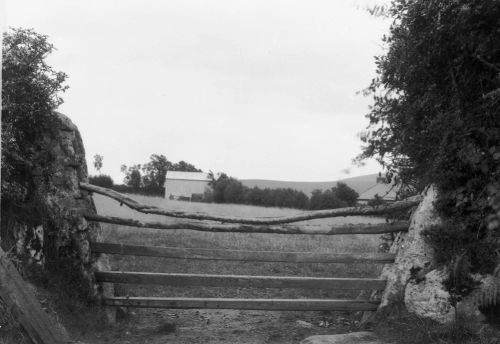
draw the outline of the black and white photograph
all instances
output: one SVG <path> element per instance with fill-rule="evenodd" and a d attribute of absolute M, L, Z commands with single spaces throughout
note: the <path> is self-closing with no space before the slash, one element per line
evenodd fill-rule
<path fill-rule="evenodd" d="M 479 344 L 500 344 L 500 0 L 168 0 L 0 0 L 1 45 L 0 344 Z"/>

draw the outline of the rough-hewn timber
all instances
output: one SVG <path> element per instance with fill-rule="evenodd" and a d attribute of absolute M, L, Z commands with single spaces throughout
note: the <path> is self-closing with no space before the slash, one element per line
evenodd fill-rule
<path fill-rule="evenodd" d="M 141 221 L 133 219 L 92 214 L 88 214 L 84 217 L 90 221 L 95 221 L 120 225 L 144 228 L 150 228 L 170 230 L 182 229 L 186 229 L 209 232 L 228 232 L 251 233 L 295 234 L 320 235 L 362 234 L 377 234 L 399 232 L 408 230 L 409 223 L 405 221 L 391 223 L 369 224 L 347 224 L 340 226 L 327 228 L 315 227 L 310 228 L 288 225 L 277 226 L 265 225 L 236 225 L 214 224 L 187 222 L 168 223 L 149 221 Z"/>
<path fill-rule="evenodd" d="M 126 297 L 114 297 L 103 300 L 105 306 L 109 306 L 149 308 L 188 309 L 229 309 L 252 310 L 294 311 L 373 311 L 377 309 L 378 301 L 346 300 L 324 299 L 235 299 L 213 298 L 180 298 Z"/>
<path fill-rule="evenodd" d="M 58 325 L 54 323 L 44 311 L 32 291 L 27 288 L 25 283 L 14 266 L 5 255 L 4 251 L 0 247 L 0 297 L 7 306 L 16 320 L 24 329 L 33 343 L 38 344 L 60 344 L 67 343 L 69 338 L 63 338 L 63 335 L 57 331 Z"/>
<path fill-rule="evenodd" d="M 363 278 L 329 278 L 307 277 L 259 276 L 235 275 L 188 274 L 176 273 L 123 272 L 111 271 L 102 271 L 94 273 L 98 282 L 118 283 L 141 284 L 154 284 L 184 287 L 190 286 L 230 287 L 253 288 L 286 288 L 319 289 L 360 290 L 366 289 L 373 290 L 383 290 L 386 284 L 386 280 Z"/>
<path fill-rule="evenodd" d="M 143 213 L 161 215 L 178 218 L 187 218 L 197 220 L 206 220 L 223 222 L 228 223 L 235 223 L 261 225 L 272 225 L 296 222 L 314 219 L 349 216 L 385 215 L 415 206 L 420 202 L 420 197 L 414 197 L 410 199 L 399 201 L 386 205 L 375 207 L 366 206 L 358 207 L 351 207 L 327 210 L 309 211 L 298 215 L 282 217 L 268 218 L 245 218 L 221 216 L 216 216 L 203 213 L 193 213 L 164 209 L 152 206 L 142 204 L 124 195 L 113 190 L 86 183 L 80 183 L 80 188 L 84 190 L 108 196 L 133 209 Z"/>
<path fill-rule="evenodd" d="M 373 263 L 390 263 L 394 262 L 395 254 L 387 253 L 371 253 L 349 254 L 302 252 L 270 251 L 223 250 L 218 249 L 188 248 L 147 246 L 131 245 L 111 243 L 94 242 L 90 244 L 92 252 L 99 253 L 142 256 L 204 260 L 244 261 L 263 262 L 284 262 L 307 263 L 352 263 L 356 262 Z"/>

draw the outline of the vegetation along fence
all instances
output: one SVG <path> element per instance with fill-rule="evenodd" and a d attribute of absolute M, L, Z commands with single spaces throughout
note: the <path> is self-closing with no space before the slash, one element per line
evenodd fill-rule
<path fill-rule="evenodd" d="M 157 222 L 147 222 L 131 219 L 91 214 L 86 215 L 87 220 L 143 228 L 172 229 L 184 229 L 213 232 L 263 233 L 322 235 L 363 234 L 375 234 L 408 231 L 409 221 L 400 221 L 392 223 L 348 225 L 330 228 L 305 229 L 291 223 L 315 219 L 345 216 L 386 215 L 413 207 L 419 203 L 420 199 L 414 198 L 376 207 L 354 207 L 305 212 L 296 216 L 268 218 L 245 218 L 214 216 L 202 213 L 192 213 L 168 210 L 141 204 L 130 198 L 113 190 L 81 182 L 80 189 L 112 198 L 139 212 L 197 221 L 182 221 L 172 224 Z M 201 286 L 224 287 L 267 288 L 336 289 L 343 290 L 383 290 L 386 284 L 386 280 L 374 278 L 331 278 L 196 274 L 100 271 L 95 274 L 98 282 L 111 283 L 155 284 L 173 286 Z M 334 253 L 257 251 L 143 246 L 114 243 L 92 242 L 91 247 L 93 252 L 110 254 L 209 260 L 272 262 L 325 263 L 350 263 L 361 262 L 379 264 L 394 262 L 395 254 L 387 253 L 340 254 Z M 135 297 L 105 297 L 103 301 L 105 306 L 183 309 L 194 308 L 223 309 L 278 310 L 321 310 L 366 311 L 374 310 L 378 307 L 379 301 L 351 299 L 248 299 L 224 298 Z"/>

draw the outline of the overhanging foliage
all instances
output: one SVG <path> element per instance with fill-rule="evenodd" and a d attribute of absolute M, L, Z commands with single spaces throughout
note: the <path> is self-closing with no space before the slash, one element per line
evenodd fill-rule
<path fill-rule="evenodd" d="M 389 34 L 383 39 L 388 53 L 376 58 L 377 76 L 367 90 L 373 95 L 373 105 L 368 116 L 371 125 L 362 137 L 365 146 L 360 158 L 375 157 L 387 168 L 389 177 L 397 175 L 407 191 L 416 192 L 432 182 L 439 188 L 440 198 L 437 207 L 446 220 L 443 230 L 429 234 L 429 240 L 446 258 L 446 263 L 460 262 L 474 271 L 490 270 L 497 258 L 491 248 L 492 236 L 500 227 L 494 224 L 487 227 L 485 219 L 492 210 L 487 199 L 498 191 L 500 172 L 500 2 L 495 0 L 475 1 L 470 0 L 418 1 L 394 0 L 388 12 L 393 19 Z M 453 289 L 458 292 L 463 289 L 456 284 Z M 467 245 L 459 245 L 466 237 Z M 450 240 L 457 245 L 449 246 Z"/>

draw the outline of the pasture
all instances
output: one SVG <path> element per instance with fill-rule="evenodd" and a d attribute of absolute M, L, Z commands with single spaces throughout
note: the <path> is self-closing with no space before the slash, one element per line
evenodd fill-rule
<path fill-rule="evenodd" d="M 155 333 L 150 342 L 155 343 L 163 340 L 176 343 L 222 343 L 232 342 L 237 338 L 238 343 L 272 342 L 294 343 L 311 334 L 330 333 L 344 330 L 353 325 L 353 318 L 348 314 L 317 312 L 271 312 L 267 311 L 189 310 L 140 310 L 130 310 L 124 322 L 138 334 L 136 339 L 131 335 L 128 339 L 130 343 L 142 343 L 139 334 L 149 330 Z M 213 233 L 188 230 L 171 230 L 145 229 L 105 224 L 101 224 L 102 230 L 99 241 L 141 245 L 200 248 L 333 253 L 375 253 L 378 249 L 380 235 L 342 235 L 338 236 L 235 233 Z M 156 258 L 113 255 L 109 258 L 112 270 L 133 271 L 280 276 L 343 277 L 377 277 L 383 265 L 360 263 L 352 264 L 243 262 Z M 357 296 L 348 291 L 285 289 L 262 289 L 207 287 L 176 287 L 133 285 L 115 285 L 115 293 L 120 296 L 218 297 L 259 298 L 352 298 Z M 142 203 L 170 209 L 242 217 L 263 217 L 284 216 L 298 214 L 301 210 L 236 205 L 181 202 L 137 195 L 132 195 L 134 199 Z M 170 222 L 174 220 L 165 217 L 138 213 L 105 196 L 93 195 L 98 214 L 154 221 Z M 380 223 L 386 220 L 375 217 L 349 217 L 341 218 L 320 219 L 297 224 L 305 228 L 328 227 L 345 223 Z M 297 325 L 297 321 L 306 321 L 311 327 Z"/>

